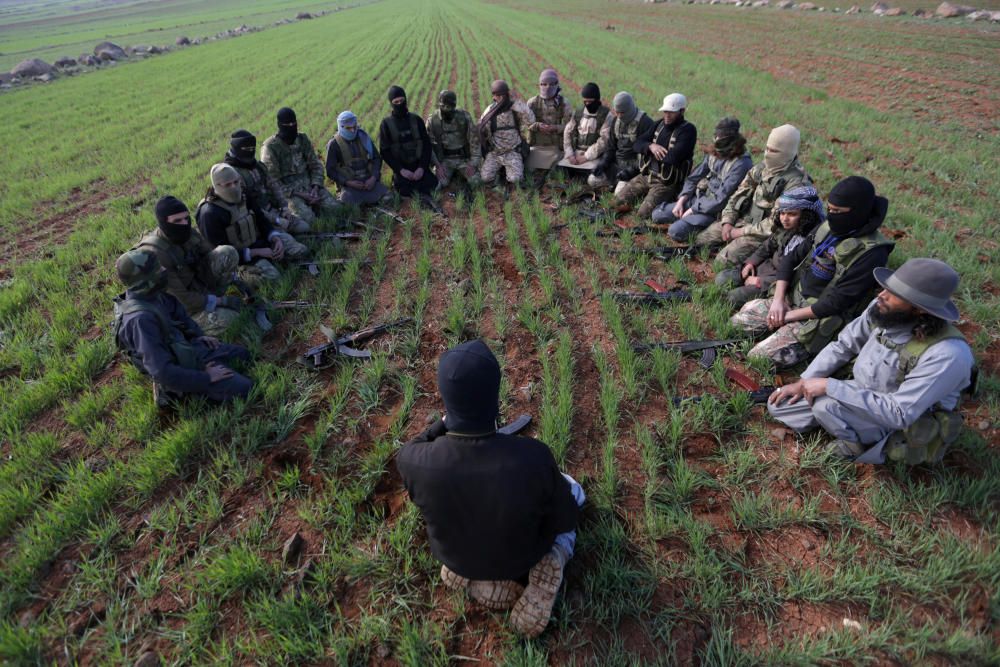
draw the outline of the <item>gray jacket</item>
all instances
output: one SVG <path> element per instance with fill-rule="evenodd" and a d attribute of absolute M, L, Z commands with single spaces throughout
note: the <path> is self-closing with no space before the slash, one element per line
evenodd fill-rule
<path fill-rule="evenodd" d="M 863 313 L 843 329 L 837 339 L 825 347 L 802 374 L 803 378 L 828 377 L 856 355 L 852 380 L 828 379 L 826 395 L 845 405 L 867 414 L 870 421 L 891 431 L 904 430 L 937 404 L 947 411 L 956 407 L 962 390 L 969 385 L 974 359 L 971 349 L 964 340 L 946 339 L 927 348 L 912 371 L 906 375 L 901 384 L 897 381 L 899 354 L 878 342 L 878 335 L 882 330 L 893 343 L 901 347 L 912 338 L 911 326 L 882 329 L 872 326 L 869 315 L 877 303 L 873 300 Z"/>
<path fill-rule="evenodd" d="M 690 197 L 686 205 L 695 213 L 716 216 L 724 209 L 731 196 L 736 190 L 752 166 L 752 160 L 748 152 L 743 155 L 726 160 L 713 156 L 707 156 L 687 177 L 680 195 Z"/>

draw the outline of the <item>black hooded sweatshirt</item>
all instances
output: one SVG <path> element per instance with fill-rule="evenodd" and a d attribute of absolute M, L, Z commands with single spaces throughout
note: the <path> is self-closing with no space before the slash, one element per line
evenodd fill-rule
<path fill-rule="evenodd" d="M 557 535 L 576 528 L 579 508 L 547 445 L 535 439 L 495 433 L 493 427 L 497 413 L 499 369 L 491 353 L 480 354 L 467 342 L 464 357 L 457 362 L 465 367 L 455 369 L 456 356 L 442 360 L 439 370 L 439 388 L 448 409 L 447 423 L 440 421 L 401 447 L 395 461 L 408 493 L 424 517 L 431 550 L 435 557 L 456 573 L 473 580 L 520 580 L 551 548 Z M 454 379 L 464 374 L 465 382 Z M 484 378 L 482 382 L 467 379 Z"/>
<path fill-rule="evenodd" d="M 850 312 L 861 301 L 869 297 L 876 284 L 873 274 L 874 267 L 886 267 L 893 246 L 880 246 L 870 250 L 858 257 L 829 293 L 818 300 L 811 306 L 815 317 L 820 319 L 840 313 Z M 808 263 L 796 273 L 796 267 L 813 252 L 814 236 L 784 257 L 778 271 L 777 279 L 788 281 L 791 285 L 789 295 L 794 287 L 794 280 L 799 279 L 804 297 L 819 297 L 830 280 L 822 280 L 811 272 Z M 877 195 L 869 222 L 851 236 L 856 238 L 865 236 L 875 231 L 882 225 L 888 210 L 888 200 Z"/>

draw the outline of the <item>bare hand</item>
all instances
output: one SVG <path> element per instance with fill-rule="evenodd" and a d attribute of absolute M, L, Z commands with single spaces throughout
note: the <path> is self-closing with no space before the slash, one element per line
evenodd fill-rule
<path fill-rule="evenodd" d="M 477 172 L 476 167 L 470 165 L 466 166 L 463 173 L 467 179 L 474 177 Z"/>
<path fill-rule="evenodd" d="M 723 241 L 728 242 L 733 239 L 732 234 L 735 227 L 730 223 L 724 223 L 722 226 L 722 230 L 721 232 Z"/>
<path fill-rule="evenodd" d="M 423 167 L 418 167 L 413 173 L 413 180 L 418 181 L 422 179 L 425 173 Z"/>
<path fill-rule="evenodd" d="M 585 161 L 582 157 L 579 157 L 575 152 L 567 158 L 569 163 L 574 165 L 578 165 Z"/>
<path fill-rule="evenodd" d="M 438 164 L 433 167 L 436 176 L 437 176 L 439 183 L 443 184 L 446 180 L 444 173 L 444 165 Z"/>
<path fill-rule="evenodd" d="M 787 401 L 789 405 L 797 403 L 804 395 L 802 385 L 804 381 L 800 380 L 796 382 L 776 389 L 768 398 L 768 403 L 774 405 L 780 405 Z"/>
<path fill-rule="evenodd" d="M 271 248 L 254 248 L 250 249 L 250 253 L 251 257 L 258 257 L 266 259 L 271 259 L 273 256 L 273 252 Z"/>
<path fill-rule="evenodd" d="M 281 260 L 284 255 L 284 245 L 282 240 L 280 236 L 276 236 L 271 240 L 271 245 L 272 257 L 277 260 Z"/>
<path fill-rule="evenodd" d="M 408 180 L 415 180 L 413 177 L 413 172 L 407 169 L 400 169 L 400 175 L 404 178 Z"/>
<path fill-rule="evenodd" d="M 749 263 L 745 263 L 741 271 L 741 276 L 744 280 L 750 277 L 755 275 L 756 270 L 753 264 Z"/>
<path fill-rule="evenodd" d="M 683 217 L 684 209 L 686 202 L 684 197 L 682 197 L 677 200 L 671 212 L 674 217 L 678 219 Z"/>
<path fill-rule="evenodd" d="M 788 311 L 788 307 L 783 300 L 775 298 L 772 301 L 767 317 L 767 324 L 770 329 L 777 329 L 785 325 L 785 321 Z"/>
<path fill-rule="evenodd" d="M 364 183 L 364 190 L 368 191 L 372 190 L 377 182 L 377 179 L 375 175 L 371 175 Z"/>
<path fill-rule="evenodd" d="M 209 362 L 204 369 L 209 374 L 210 383 L 215 383 L 230 378 L 235 374 L 233 370 L 229 368 L 216 363 L 217 362 Z"/>
<path fill-rule="evenodd" d="M 734 240 L 741 237 L 745 235 L 744 229 L 735 226 L 731 232 L 730 236 L 730 240 Z"/>
<path fill-rule="evenodd" d="M 762 288 L 763 284 L 759 276 L 751 276 L 745 279 L 745 285 L 759 289 Z"/>
<path fill-rule="evenodd" d="M 367 190 L 366 183 L 362 181 L 352 179 L 346 182 L 347 187 L 358 190 Z"/>
<path fill-rule="evenodd" d="M 667 154 L 667 149 L 659 144 L 654 143 L 649 146 L 649 151 L 656 160 L 662 160 Z"/>
<path fill-rule="evenodd" d="M 689 216 L 693 212 L 693 208 L 688 208 L 688 209 L 684 211 L 682 215 L 679 217 L 684 218 L 685 218 Z"/>
<path fill-rule="evenodd" d="M 217 338 L 212 336 L 202 336 L 196 339 L 199 342 L 203 343 L 207 347 L 212 350 L 216 349 L 221 345 L 221 341 Z"/>
<path fill-rule="evenodd" d="M 311 188 L 309 193 L 311 198 L 314 202 L 318 202 L 321 198 L 320 193 L 320 186 L 314 184 Z"/>

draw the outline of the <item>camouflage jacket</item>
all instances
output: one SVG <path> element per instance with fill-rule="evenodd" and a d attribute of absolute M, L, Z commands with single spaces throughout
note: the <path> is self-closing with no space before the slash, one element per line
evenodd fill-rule
<path fill-rule="evenodd" d="M 262 163 L 258 162 L 251 168 L 243 164 L 227 155 L 225 162 L 235 168 L 242 178 L 243 189 L 249 198 L 256 201 L 264 215 L 272 225 L 276 224 L 276 218 L 290 215 L 286 212 L 288 204 L 280 186 L 267 170 Z"/>
<path fill-rule="evenodd" d="M 586 143 L 582 138 L 591 137 L 597 134 L 597 139 L 586 147 L 580 146 L 585 160 L 593 160 L 599 158 L 604 152 L 607 146 L 610 127 L 614 117 L 604 105 L 595 113 L 591 113 L 583 108 L 572 115 L 563 132 L 563 146 L 564 154 L 569 156 L 575 153 L 574 144 L 581 145 L 581 142 Z"/>
<path fill-rule="evenodd" d="M 288 145 L 275 134 L 266 140 L 262 146 L 260 162 L 265 166 L 269 175 L 277 182 L 284 197 L 290 197 L 294 192 L 308 190 L 312 185 L 324 186 L 324 170 L 323 165 L 306 134 L 300 132 L 292 144 Z"/>
<path fill-rule="evenodd" d="M 461 109 L 456 109 L 452 121 L 446 121 L 442 118 L 439 110 L 427 117 L 426 124 L 427 129 L 436 161 L 441 162 L 446 159 L 469 160 L 477 167 L 481 160 L 481 151 L 477 128 L 469 113 Z"/>
<path fill-rule="evenodd" d="M 522 140 L 527 141 L 528 128 L 535 121 L 533 113 L 523 100 L 517 99 L 510 109 L 496 116 L 496 132 L 491 132 L 488 126 L 486 130 L 488 141 L 487 151 L 504 154 L 517 149 L 520 145 Z M 491 112 L 497 103 L 493 102 L 483 113 L 481 119 Z"/>
<path fill-rule="evenodd" d="M 733 224 L 743 228 L 745 234 L 768 236 L 772 230 L 770 216 L 773 204 L 786 188 L 813 184 L 797 159 L 794 159 L 782 172 L 768 177 L 764 175 L 764 166 L 763 161 L 751 168 L 730 198 L 719 219 L 724 224 Z"/>
<path fill-rule="evenodd" d="M 529 124 L 528 131 L 528 141 L 531 146 L 560 146 L 561 138 L 567 124 L 573 118 L 573 110 L 571 105 L 560 93 L 549 100 L 537 95 L 529 99 L 527 104 L 534 117 L 534 121 Z M 557 126 L 557 133 L 542 133 L 539 128 L 540 123 Z"/>
<path fill-rule="evenodd" d="M 135 247 L 154 252 L 163 268 L 166 269 L 168 281 L 166 290 L 180 302 L 188 313 L 193 315 L 204 310 L 208 296 L 211 292 L 208 286 L 206 277 L 210 274 L 209 255 L 214 248 L 196 229 L 192 229 L 190 238 L 183 244 L 174 243 L 165 237 L 159 227 L 144 235 Z"/>

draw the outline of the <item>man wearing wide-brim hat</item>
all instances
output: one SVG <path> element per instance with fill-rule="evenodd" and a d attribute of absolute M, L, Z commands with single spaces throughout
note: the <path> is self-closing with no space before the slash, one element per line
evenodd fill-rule
<path fill-rule="evenodd" d="M 830 445 L 838 455 L 863 463 L 883 463 L 887 457 L 913 464 L 938 461 L 961 431 L 961 418 L 957 410 L 963 390 L 971 386 L 974 360 L 970 347 L 953 324 L 960 316 L 951 298 L 959 282 L 959 276 L 948 264 L 930 258 L 909 259 L 896 271 L 876 267 L 874 277 L 884 289 L 857 319 L 844 328 L 837 339 L 825 347 L 807 368 L 798 382 L 776 389 L 768 401 L 770 415 L 800 433 L 821 426 L 836 439 Z M 830 377 L 854 358 L 851 379 L 841 380 Z"/>

